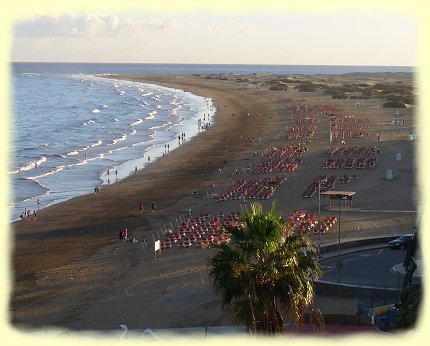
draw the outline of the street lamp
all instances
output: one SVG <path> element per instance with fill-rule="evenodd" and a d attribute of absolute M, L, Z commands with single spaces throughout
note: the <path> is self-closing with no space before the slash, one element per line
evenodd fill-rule
<path fill-rule="evenodd" d="M 320 192 L 321 186 L 321 179 L 319 179 L 318 182 L 318 228 L 318 241 L 319 239 L 318 248 L 318 256 L 317 258 L 319 259 L 321 248 L 321 219 L 320 215 L 321 209 L 321 190 Z"/>
<path fill-rule="evenodd" d="M 338 283 L 340 283 L 340 275 L 342 264 L 341 260 L 340 259 L 341 255 L 340 246 L 341 232 L 340 234 L 341 228 L 341 212 L 340 214 L 341 208 L 341 204 L 342 200 L 346 200 L 347 198 L 346 196 L 339 194 L 337 197 L 339 201 L 338 216 L 338 260 L 336 265 L 338 269 Z"/>

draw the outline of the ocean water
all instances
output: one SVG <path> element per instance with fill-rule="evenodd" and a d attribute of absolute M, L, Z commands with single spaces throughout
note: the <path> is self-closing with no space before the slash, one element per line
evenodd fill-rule
<path fill-rule="evenodd" d="M 142 169 L 147 164 L 161 157 L 167 150 L 172 151 L 179 146 L 178 135 L 186 132 L 186 141 L 203 131 L 198 124 L 199 119 L 203 124 L 213 123 L 215 110 L 212 100 L 183 91 L 154 85 L 103 78 L 103 74 L 136 73 L 151 74 L 232 73 L 313 74 L 334 74 L 358 72 L 413 72 L 413 67 L 355 66 L 294 66 L 262 65 L 198 65 L 176 64 L 123 64 L 15 63 L 10 66 L 13 97 L 11 101 L 13 110 L 11 164 L 9 171 L 13 198 L 10 202 L 10 220 L 16 220 L 24 210 L 33 210 L 66 200 L 72 197 L 93 192 L 95 187 L 116 182 L 133 173 L 136 167 Z"/>
<path fill-rule="evenodd" d="M 116 182 L 133 173 L 136 167 L 140 169 L 178 147 L 183 141 L 179 142 L 178 137 L 185 133 L 185 142 L 203 130 L 199 124 L 208 124 L 212 121 L 215 110 L 212 100 L 180 90 L 154 85 L 103 78 L 95 75 L 42 72 L 14 72 L 12 78 L 14 96 L 12 106 L 14 115 L 12 124 L 13 136 L 10 174 L 13 198 L 10 202 L 11 220 L 16 220 L 25 209 L 32 211 L 76 196 L 93 192 L 95 187 Z"/>
<path fill-rule="evenodd" d="M 27 72 L 44 73 L 48 71 L 52 73 L 73 73 L 92 74 L 117 73 L 170 74 L 184 74 L 201 73 L 205 74 L 214 73 L 240 73 L 247 74 L 256 73 L 279 74 L 340 74 L 360 72 L 372 73 L 383 72 L 401 72 L 410 73 L 414 72 L 415 68 L 411 66 L 360 66 L 338 65 L 251 65 L 229 64 L 108 64 L 86 63 L 13 63 L 13 70 L 16 72 Z"/>

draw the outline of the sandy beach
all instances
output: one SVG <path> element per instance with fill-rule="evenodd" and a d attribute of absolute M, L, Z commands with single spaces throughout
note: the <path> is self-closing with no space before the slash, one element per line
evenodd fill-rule
<path fill-rule="evenodd" d="M 342 241 L 410 233 L 414 224 L 419 196 L 416 161 L 416 141 L 409 141 L 407 136 L 417 128 L 414 107 L 402 109 L 406 121 L 405 125 L 391 124 L 395 108 L 382 108 L 383 100 L 371 98 L 358 107 L 355 99 L 334 100 L 320 89 L 315 92 L 300 92 L 293 88 L 297 83 L 283 81 L 290 88 L 286 92 L 269 89 L 273 80 L 282 78 L 272 75 L 122 75 L 115 78 L 146 82 L 185 90 L 194 94 L 212 98 L 217 108 L 215 121 L 208 130 L 120 182 L 102 187 L 99 195 L 88 194 L 39 210 L 36 221 L 19 221 L 11 225 L 12 288 L 10 302 L 10 324 L 17 329 L 57 327 L 79 330 L 114 330 L 122 323 L 131 328 L 164 328 L 233 325 L 228 313 L 222 310 L 220 300 L 214 292 L 207 276 L 206 259 L 215 251 L 195 247 L 166 249 L 154 256 L 153 242 L 171 223 L 174 227 L 190 206 L 194 215 L 240 212 L 241 200 L 218 201 L 214 198 L 231 187 L 232 183 L 239 179 L 249 180 L 283 174 L 287 178 L 267 200 L 258 200 L 267 211 L 276 200 L 276 210 L 286 219 L 294 208 L 318 213 L 318 197 L 302 198 L 303 189 L 318 175 L 339 176 L 356 174 L 356 178 L 345 184 L 337 183 L 335 190 L 354 191 L 353 207 L 342 207 Z M 323 169 L 327 150 L 341 143 L 329 144 L 329 120 L 326 115 L 312 113 L 313 106 L 325 105 L 341 108 L 340 114 L 369 119 L 364 124 L 369 135 L 357 138 L 345 138 L 345 147 L 378 147 L 379 152 L 373 155 L 377 160 L 374 169 Z M 283 147 L 299 143 L 308 148 L 298 169 L 291 172 L 256 174 L 252 172 L 263 159 L 262 154 L 270 147 Z M 371 83 L 396 81 L 413 84 L 412 74 L 362 74 L 299 76 L 301 80 L 329 83 Z M 312 138 L 286 140 L 285 133 L 295 125 L 292 110 L 298 104 L 309 108 L 307 115 L 319 119 L 318 128 Z M 354 314 L 356 307 L 353 301 L 342 299 L 334 301 L 317 296 L 317 304 L 324 313 L 339 313 Z M 121 243 L 118 238 L 118 231 L 126 226 L 136 243 Z M 322 244 L 336 243 L 338 234 L 336 227 L 322 235 Z M 321 216 L 337 215 L 337 204 L 330 206 L 326 200 L 321 210 Z M 393 173 L 393 179 L 385 179 L 389 168 Z M 151 211 L 151 202 L 156 202 L 156 211 Z M 143 213 L 138 210 L 141 201 L 144 205 Z M 317 242 L 317 235 L 311 233 L 311 239 Z"/>

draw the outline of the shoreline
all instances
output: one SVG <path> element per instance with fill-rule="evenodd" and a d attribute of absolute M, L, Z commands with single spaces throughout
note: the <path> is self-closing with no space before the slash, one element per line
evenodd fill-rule
<path fill-rule="evenodd" d="M 250 164 L 254 166 L 260 158 L 253 155 L 272 145 L 281 146 L 287 142 L 280 136 L 286 126 L 291 126 L 285 99 L 289 97 L 296 102 L 305 99 L 312 103 L 337 103 L 322 95 L 319 99 L 314 95 L 293 91 L 289 94 L 243 87 L 233 80 L 209 80 L 196 76 L 121 75 L 120 78 L 140 80 L 169 87 L 181 86 L 195 94 L 213 99 L 217 109 L 216 119 L 210 129 L 177 148 L 177 152 L 151 163 L 144 169 L 115 184 L 103 188 L 99 196 L 89 195 L 78 197 L 40 211 L 37 222 L 13 223 L 15 242 L 12 266 L 15 270 L 15 286 L 12 295 L 12 322 L 18 326 L 67 326 L 73 329 L 114 329 L 119 323 L 126 323 L 130 328 L 151 327 L 164 328 L 186 326 L 231 324 L 228 314 L 221 309 L 219 299 L 213 292 L 205 274 L 204 260 L 211 253 L 197 248 L 164 250 L 156 262 L 150 247 L 145 249 L 139 244 L 120 244 L 117 239 L 118 230 L 126 225 L 132 237 L 141 241 L 145 239 L 150 243 L 154 234 L 183 213 L 185 204 L 191 206 L 195 214 L 240 211 L 239 201 L 218 202 L 207 197 L 215 185 L 217 191 L 224 191 L 233 179 L 254 177 L 251 173 L 241 172 L 237 178 L 233 172 Z M 359 192 L 354 203 L 358 208 L 373 210 L 357 213 L 343 209 L 343 241 L 380 235 L 395 235 L 412 226 L 415 218 L 413 213 L 388 213 L 383 210 L 413 210 L 415 201 L 414 149 L 399 130 L 383 121 L 389 111 L 377 108 L 365 109 L 376 118 L 371 125 L 384 130 L 384 140 L 378 143 L 375 137 L 350 140 L 348 144 L 363 143 L 368 146 L 377 143 L 383 148 L 375 171 L 361 171 L 354 187 Z M 303 189 L 321 169 L 322 154 L 329 144 L 327 140 L 328 123 L 321 123 L 318 138 L 308 142 L 311 151 L 304 155 L 302 166 L 298 171 L 289 173 L 287 181 L 280 186 L 273 198 L 261 202 L 266 211 L 275 198 L 277 209 L 285 218 L 293 208 L 316 211 L 316 200 L 300 198 Z M 383 179 L 386 168 L 395 167 L 396 179 L 392 182 Z M 324 243 L 336 242 L 338 232 L 328 232 L 324 237 Z M 401 151 L 405 159 L 394 167 L 394 159 L 396 151 Z M 348 101 L 338 101 L 346 108 L 345 113 L 361 111 L 350 107 Z M 146 208 L 141 215 L 138 206 L 142 199 Z M 151 201 L 157 202 L 156 212 L 150 212 Z M 323 215 L 334 214 L 329 208 L 323 208 Z M 386 190 L 391 192 L 393 198 L 385 199 Z M 328 175 L 342 172 L 326 171 Z M 192 295 L 201 298 L 190 301 Z M 197 198 L 192 194 L 197 188 Z M 162 304 L 163 310 L 156 308 Z"/>
<path fill-rule="evenodd" d="M 163 144 L 169 143 L 170 152 L 174 151 L 183 141 L 178 144 L 177 137 L 181 132 L 185 132 L 187 141 L 204 131 L 197 126 L 200 117 L 203 123 L 203 114 L 207 116 L 205 124 L 213 117 L 214 111 L 211 100 L 185 92 L 185 91 L 147 83 L 149 90 L 158 90 L 162 93 L 168 92 L 173 96 L 185 101 L 186 110 L 178 113 L 180 117 L 169 117 L 170 108 L 178 110 L 177 106 L 167 106 L 168 101 L 164 101 L 167 110 L 162 111 L 160 119 L 156 119 L 154 125 L 150 121 L 138 119 L 141 122 L 145 122 L 146 126 L 138 130 L 138 136 L 146 132 L 148 137 L 141 142 L 134 140 L 131 144 L 118 148 L 111 149 L 108 145 L 104 150 L 94 154 L 90 152 L 87 160 L 87 149 L 91 149 L 93 145 L 87 144 L 78 149 L 65 155 L 73 154 L 84 168 L 88 174 L 82 175 L 82 181 L 76 178 L 80 171 L 72 168 L 74 176 L 66 177 L 75 185 L 63 189 L 62 175 L 47 182 L 43 180 L 45 175 L 50 175 L 51 171 L 39 173 L 27 174 L 29 176 L 42 177 L 41 181 L 35 179 L 34 183 L 44 189 L 40 194 L 29 195 L 22 199 L 10 202 L 9 212 L 10 216 L 9 222 L 21 221 L 20 216 L 25 209 L 39 211 L 56 204 L 67 201 L 72 198 L 93 193 L 93 188 L 110 185 L 131 175 L 135 172 L 135 167 L 141 169 L 145 168 L 149 162 L 146 158 L 150 157 L 152 162 L 163 156 Z M 103 91 L 109 89 L 109 85 L 117 83 L 123 85 L 130 86 L 134 84 L 134 93 L 139 88 L 145 87 L 143 83 L 139 85 L 132 82 L 123 81 L 106 76 L 100 77 L 88 75 L 85 80 L 105 84 Z M 144 114 L 138 115 L 135 108 L 128 116 L 130 125 L 130 130 L 134 131 L 129 134 L 130 140 L 135 132 L 134 128 L 136 123 L 133 119 L 138 116 L 143 118 Z M 67 168 L 78 165 L 69 162 L 63 166 Z M 56 169 L 55 162 L 48 165 Z M 37 201 L 40 197 L 41 203 L 40 207 Z M 84 181 L 86 175 L 89 181 Z M 22 187 L 17 185 L 17 191 Z M 110 155 L 116 155 L 112 159 Z M 30 182 L 34 178 L 28 178 Z M 117 103 L 118 99 L 113 98 Z M 103 139 L 107 144 L 108 140 Z M 108 160 L 105 164 L 103 160 Z M 104 96 L 109 97 L 108 93 Z"/>
<path fill-rule="evenodd" d="M 188 140 L 183 144 L 171 151 L 164 159 L 164 164 L 158 159 L 135 172 L 120 180 L 114 184 L 108 185 L 101 185 L 102 194 L 110 194 L 114 193 L 110 190 L 118 190 L 117 184 L 120 185 L 141 179 L 145 176 L 153 177 L 154 172 L 157 172 L 163 169 L 165 165 L 171 166 L 171 161 L 183 162 L 178 158 L 179 156 L 184 157 L 191 154 L 193 149 L 188 148 L 197 140 L 202 141 L 201 136 L 203 135 L 207 135 L 207 130 L 205 133 L 201 133 L 193 138 Z M 46 214 L 52 217 L 51 209 L 64 208 L 63 205 L 68 204 L 76 205 L 75 200 L 81 199 L 87 202 L 94 195 L 90 191 L 88 194 L 72 197 L 67 200 L 48 206 L 39 210 L 37 223 L 40 224 L 40 219 Z M 179 88 L 183 84 L 169 83 L 165 83 L 164 87 L 171 87 L 175 86 Z M 32 228 L 29 224 L 25 224 L 18 220 L 18 227 L 24 225 L 24 228 Z M 67 222 L 65 226 L 64 214 L 60 224 L 60 228 L 67 227 Z M 121 76 L 117 76 L 121 79 L 131 81 L 135 81 L 132 77 L 121 78 Z M 151 76 L 145 76 L 145 80 L 138 78 L 140 82 L 145 82 L 146 79 L 151 79 Z M 217 124 L 217 116 L 209 131 L 213 129 L 215 124 Z M 221 160 L 216 162 L 218 166 L 222 166 L 223 162 Z M 57 227 L 55 223 L 48 228 L 50 229 Z M 202 94 L 196 96 L 205 97 L 209 97 L 202 93 Z M 48 223 L 52 223 L 52 218 L 48 218 Z M 185 88 L 180 90 L 191 92 Z M 185 168 L 190 168 L 188 163 Z M 55 209 L 53 213 L 57 213 Z M 73 223 L 73 227 L 77 226 Z"/>

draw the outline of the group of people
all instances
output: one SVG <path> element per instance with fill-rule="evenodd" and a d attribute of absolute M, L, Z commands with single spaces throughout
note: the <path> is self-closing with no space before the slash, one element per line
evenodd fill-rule
<path fill-rule="evenodd" d="M 206 118 L 206 114 L 204 114 L 203 121 L 201 120 L 203 119 L 198 119 L 198 121 L 197 125 L 199 130 L 204 131 L 206 128 L 206 131 L 211 124 L 209 120 L 209 113 L 207 116 L 207 120 Z"/>
<path fill-rule="evenodd" d="M 140 202 L 139 205 L 139 210 L 141 214 L 144 210 L 144 206 L 143 202 Z M 155 202 L 152 202 L 151 205 L 152 212 L 154 212 L 156 208 L 156 206 Z"/>
<path fill-rule="evenodd" d="M 182 134 L 178 135 L 178 143 L 181 144 L 181 140 L 183 143 L 185 140 L 185 138 L 186 134 L 184 133 L 180 133 Z"/>
<path fill-rule="evenodd" d="M 125 227 L 119 231 L 119 240 L 122 242 L 126 242 L 137 243 L 138 241 L 137 239 L 133 238 L 129 238 L 128 230 L 127 227 Z"/>
<path fill-rule="evenodd" d="M 22 212 L 20 216 L 21 220 L 36 220 L 36 210 L 32 210 L 34 211 L 32 213 L 29 209 L 25 208 L 23 212 Z"/>
<path fill-rule="evenodd" d="M 128 230 L 125 226 L 124 229 L 120 230 L 119 233 L 119 240 L 122 241 L 127 241 L 128 239 Z"/>
<path fill-rule="evenodd" d="M 107 170 L 108 184 L 110 183 L 110 169 Z M 117 181 L 118 179 L 118 175 L 117 177 L 118 173 L 116 168 L 115 171 L 115 173 L 114 171 L 116 178 Z"/>

